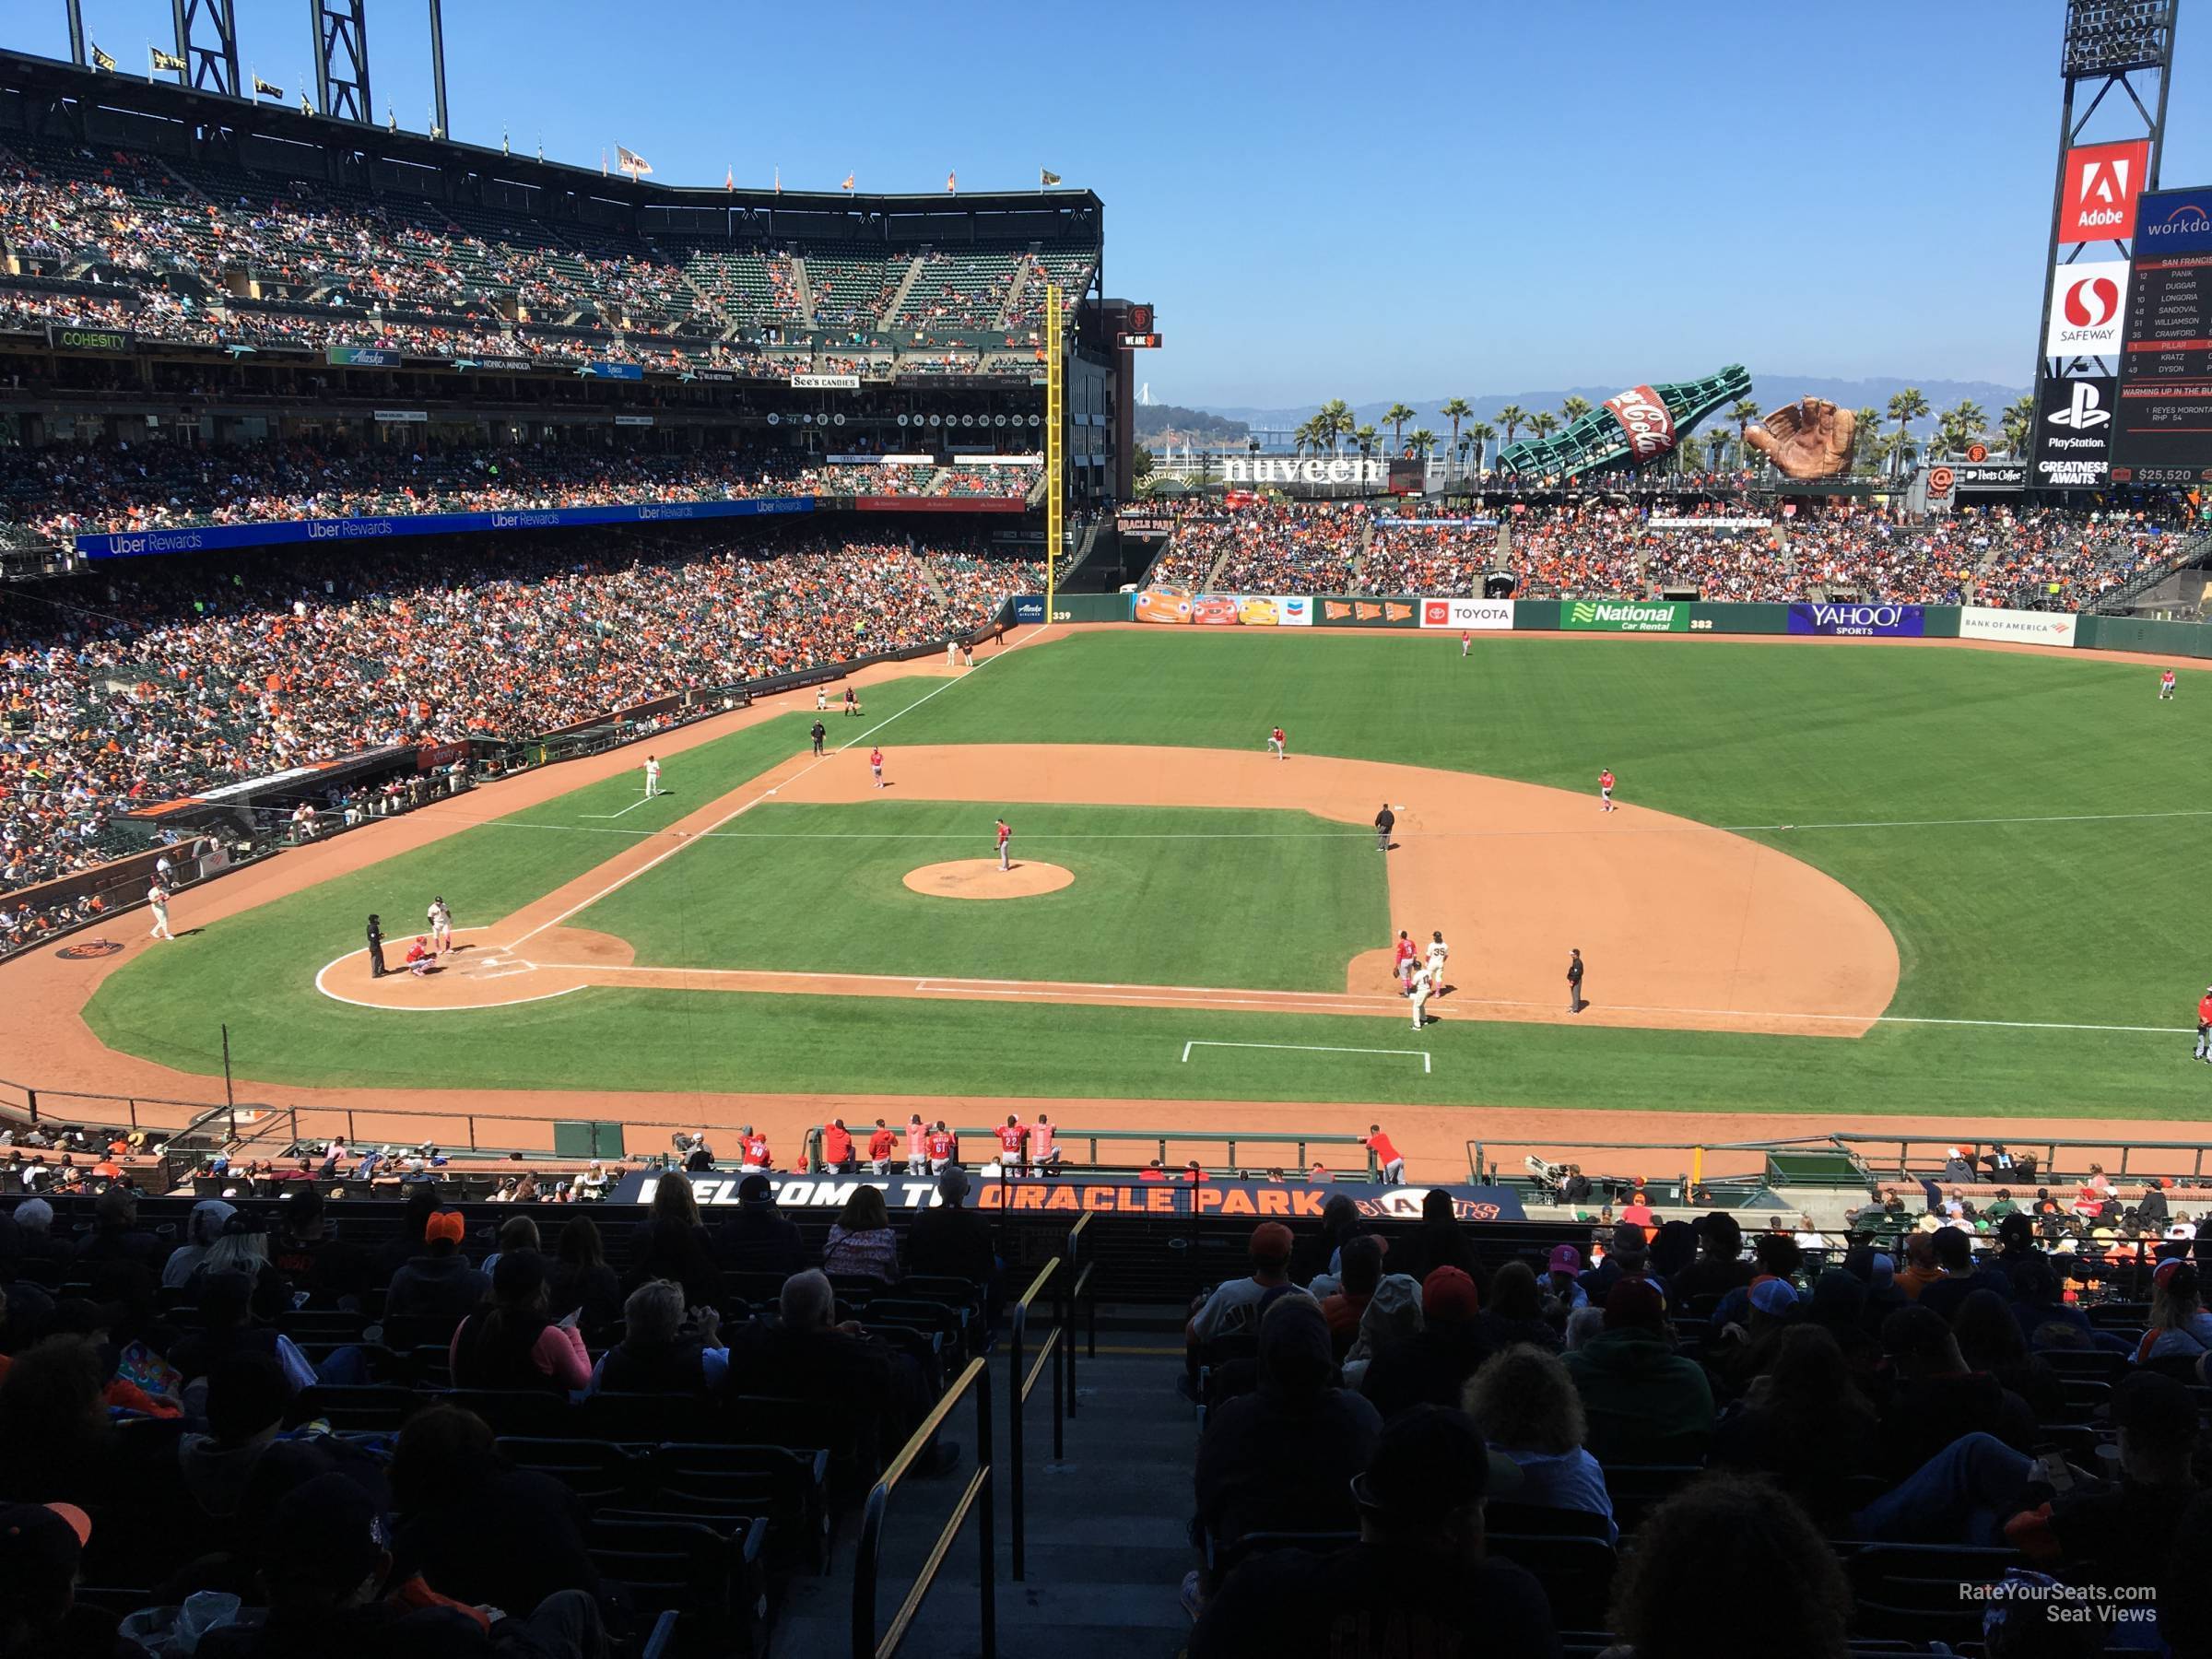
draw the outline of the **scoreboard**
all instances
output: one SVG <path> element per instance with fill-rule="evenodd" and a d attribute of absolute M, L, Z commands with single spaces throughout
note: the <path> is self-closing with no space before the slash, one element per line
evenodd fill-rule
<path fill-rule="evenodd" d="M 2112 481 L 2181 485 L 2212 478 L 2212 189 L 2145 194 L 2140 199 L 2129 302 L 2124 335 L 2111 448 Z"/>

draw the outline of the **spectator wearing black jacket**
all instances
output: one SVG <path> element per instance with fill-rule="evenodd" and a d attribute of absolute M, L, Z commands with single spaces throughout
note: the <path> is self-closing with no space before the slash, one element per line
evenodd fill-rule
<path fill-rule="evenodd" d="M 1971 1371 L 1945 1321 L 1927 1309 L 1916 1305 L 1893 1312 L 1883 1324 L 1881 1340 L 1898 1381 L 1882 1414 L 1883 1469 L 1894 1479 L 1910 1475 L 1944 1449 L 1971 1433 L 1986 1433 L 2024 1453 L 2032 1450 L 2039 1437 L 2035 1418 L 2028 1405 L 1988 1373 Z"/>
<path fill-rule="evenodd" d="M 1978 1291 L 1993 1291 L 2002 1300 L 2009 1299 L 2011 1288 L 2007 1272 L 1996 1260 L 1985 1257 L 1978 1263 L 1974 1257 L 1971 1236 L 1959 1227 L 1939 1228 L 1933 1237 L 1936 1262 L 1947 1276 L 1924 1286 L 1917 1301 L 1947 1322 L 1953 1320 L 1967 1299 Z"/>
<path fill-rule="evenodd" d="M 384 1312 L 387 1318 L 410 1317 L 461 1320 L 486 1299 L 491 1280 L 460 1253 L 465 1230 L 465 1218 L 456 1210 L 432 1213 L 425 1227 L 423 1253 L 414 1256 L 394 1275 L 388 1288 Z"/>
<path fill-rule="evenodd" d="M 1748 1285 L 1754 1268 L 1744 1257 L 1741 1226 L 1728 1213 L 1716 1211 L 1708 1214 L 1691 1224 L 1698 1236 L 1700 1249 L 1697 1258 L 1668 1279 L 1670 1306 L 1679 1313 L 1702 1296 L 1721 1297 L 1729 1290 Z"/>
<path fill-rule="evenodd" d="M 917 1215 L 909 1232 L 906 1259 L 909 1274 L 955 1277 L 985 1286 L 991 1307 L 995 1310 L 998 1295 L 998 1262 L 989 1227 L 981 1217 L 965 1207 L 971 1182 L 965 1171 L 954 1166 L 946 1170 L 937 1182 L 939 1204 Z"/>
<path fill-rule="evenodd" d="M 751 1173 L 738 1182 L 738 1212 L 719 1229 L 715 1241 L 716 1253 L 729 1269 L 776 1273 L 786 1277 L 807 1266 L 807 1253 L 795 1223 L 783 1215 L 774 1203 L 772 1184 L 765 1174 Z"/>
<path fill-rule="evenodd" d="M 1370 1463 L 1382 1418 L 1371 1402 L 1339 1386 L 1328 1325 L 1310 1296 L 1289 1291 L 1277 1300 L 1261 1320 L 1258 1390 L 1223 1402 L 1210 1416 L 1198 1449 L 1195 1483 L 1197 1516 L 1216 1541 L 1230 1542 L 1252 1531 L 1347 1531 L 1357 1519 L 1348 1484 Z"/>
<path fill-rule="evenodd" d="M 623 1283 L 627 1290 L 656 1278 L 671 1279 L 682 1287 L 688 1305 L 716 1305 L 721 1294 L 721 1274 L 688 1179 L 665 1172 L 655 1186 L 645 1225 L 638 1230 L 632 1265 Z"/>

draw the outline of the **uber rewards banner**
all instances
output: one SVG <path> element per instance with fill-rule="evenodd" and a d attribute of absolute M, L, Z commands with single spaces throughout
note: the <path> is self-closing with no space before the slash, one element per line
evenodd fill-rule
<path fill-rule="evenodd" d="M 1920 605 L 1794 603 L 1788 606 L 1788 630 L 1791 634 L 1864 637 L 1924 637 L 1925 627 L 1924 607 Z"/>
<path fill-rule="evenodd" d="M 1171 1182 L 1107 1181 L 1070 1176 L 1054 1180 L 1001 1180 L 972 1170 L 970 1207 L 985 1212 L 1092 1213 L 1146 1217 L 1196 1216 L 1317 1220 L 1332 1195 L 1348 1196 L 1362 1215 L 1378 1219 L 1419 1220 L 1426 1187 L 1355 1182 L 1298 1183 L 1239 1181 Z M 918 1211 L 936 1205 L 936 1182 L 931 1179 L 768 1173 L 775 1202 L 785 1209 L 839 1210 L 862 1185 L 877 1187 L 892 1211 Z M 649 1204 L 662 1179 L 688 1179 L 701 1207 L 735 1206 L 744 1171 L 694 1172 L 640 1171 L 624 1175 L 611 1191 L 608 1202 Z M 1450 1186 L 1456 1216 L 1463 1221 L 1525 1219 L 1521 1201 L 1509 1188 Z"/>

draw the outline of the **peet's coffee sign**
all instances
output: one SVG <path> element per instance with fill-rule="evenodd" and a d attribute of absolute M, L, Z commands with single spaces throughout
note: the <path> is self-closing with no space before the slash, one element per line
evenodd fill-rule
<path fill-rule="evenodd" d="M 1378 457 L 1279 457 L 1230 456 L 1223 458 L 1223 481 L 1233 484 L 1383 485 L 1388 479 L 1387 461 Z"/>
<path fill-rule="evenodd" d="M 1237 1181 L 1143 1182 L 1129 1178 L 1112 1182 L 1071 1176 L 1055 1180 L 999 1179 L 985 1171 L 971 1171 L 971 1207 L 984 1212 L 1118 1215 L 1134 1217 L 1218 1216 L 1259 1219 L 1318 1219 L 1331 1196 L 1343 1195 L 1371 1219 L 1418 1221 L 1427 1188 L 1359 1182 L 1307 1183 Z M 863 1185 L 879 1189 L 889 1210 L 917 1212 L 936 1205 L 936 1182 L 928 1179 L 769 1172 L 774 1200 L 783 1209 L 841 1209 Z M 696 1201 L 703 1207 L 735 1206 L 745 1171 L 686 1172 L 632 1171 L 617 1182 L 609 1202 L 649 1204 L 663 1179 L 688 1179 Z M 1449 1186 L 1456 1216 L 1463 1221 L 1518 1220 L 1525 1217 L 1520 1201 L 1508 1188 Z"/>

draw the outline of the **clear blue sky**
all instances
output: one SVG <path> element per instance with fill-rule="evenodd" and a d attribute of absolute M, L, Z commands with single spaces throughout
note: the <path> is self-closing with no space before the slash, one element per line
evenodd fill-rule
<path fill-rule="evenodd" d="M 1304 4 L 1039 6 L 1032 0 L 971 0 L 957 8 L 847 0 L 830 8 L 643 0 L 453 0 L 446 7 L 449 95 L 456 137 L 515 147 L 591 166 L 618 140 L 649 158 L 659 180 L 785 185 L 900 190 L 1033 186 L 1041 162 L 1106 200 L 1109 289 L 1158 303 L 1168 347 L 1143 365 L 1156 400 L 1234 405 L 1468 394 L 1677 378 L 1740 360 L 1765 371 L 2026 382 L 2031 375 L 2058 125 L 2061 0 L 1874 0 L 1850 6 L 1724 0 L 1685 8 L 1603 0 L 1357 7 Z M 2184 5 L 2163 181 L 2180 186 L 2212 178 L 2212 3 Z M 409 128 L 428 125 L 427 25 L 424 0 L 369 0 L 372 90 Z M 236 0 L 243 61 L 294 95 L 313 61 L 302 0 Z M 88 33 L 129 70 L 170 30 L 170 0 L 83 0 Z M 63 0 L 8 0 L 0 37 L 20 49 L 66 55 Z M 1073 66 L 1088 52 L 1105 65 L 1088 79 Z"/>

